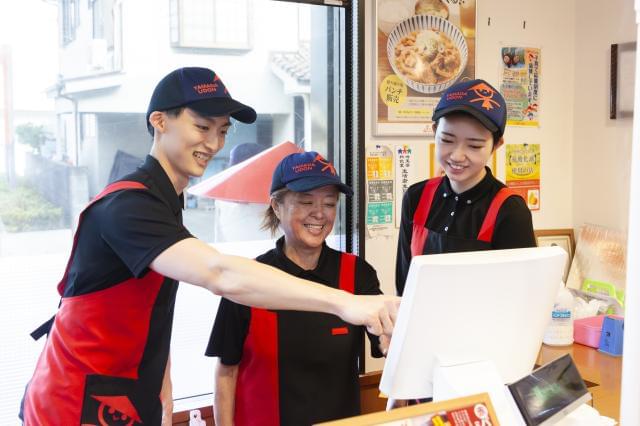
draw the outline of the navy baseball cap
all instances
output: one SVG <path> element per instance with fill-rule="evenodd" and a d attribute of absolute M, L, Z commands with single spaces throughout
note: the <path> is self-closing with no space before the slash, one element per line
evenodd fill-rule
<path fill-rule="evenodd" d="M 323 186 L 334 185 L 343 193 L 350 196 L 353 195 L 353 190 L 348 186 L 342 183 L 332 163 L 324 159 L 321 155 L 314 151 L 295 153 L 284 157 L 276 167 L 273 174 L 270 192 L 272 194 L 276 191 L 285 187 L 294 192 L 306 192 Z"/>
<path fill-rule="evenodd" d="M 216 73 L 208 68 L 192 67 L 187 67 L 174 70 L 165 76 L 156 86 L 150 100 L 146 115 L 148 130 L 153 131 L 148 119 L 153 111 L 164 111 L 175 108 L 187 107 L 206 117 L 212 117 L 228 115 L 239 121 L 246 123 L 253 123 L 257 116 L 254 109 L 233 99 L 222 81 Z"/>
<path fill-rule="evenodd" d="M 454 112 L 464 112 L 469 114 L 480 121 L 488 130 L 499 137 L 503 136 L 507 120 L 506 107 L 506 103 L 502 95 L 492 86 L 486 81 L 479 79 L 466 81 L 453 85 L 445 91 L 435 109 L 432 117 L 432 121 L 436 121 L 440 118 Z"/>

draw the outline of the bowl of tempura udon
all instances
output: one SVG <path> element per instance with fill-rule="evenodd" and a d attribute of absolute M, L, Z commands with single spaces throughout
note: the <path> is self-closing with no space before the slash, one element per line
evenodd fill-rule
<path fill-rule="evenodd" d="M 387 50 L 388 59 L 393 70 L 408 86 L 419 92 L 427 94 L 434 94 L 445 90 L 458 80 L 466 67 L 468 58 L 468 48 L 467 43 L 460 29 L 447 20 L 435 15 L 415 15 L 398 23 L 388 35 Z"/>

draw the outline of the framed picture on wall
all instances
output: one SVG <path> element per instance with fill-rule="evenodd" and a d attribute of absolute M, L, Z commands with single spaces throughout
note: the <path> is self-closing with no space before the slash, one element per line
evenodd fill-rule
<path fill-rule="evenodd" d="M 568 254 L 568 256 L 564 271 L 563 280 L 566 283 L 569 271 L 575 250 L 575 242 L 574 233 L 572 228 L 565 229 L 556 229 L 534 230 L 537 244 L 539 247 L 552 246 L 558 246 L 564 249 Z"/>
<path fill-rule="evenodd" d="M 611 44 L 610 74 L 610 119 L 629 118 L 633 118 L 634 92 L 635 69 L 636 59 L 636 42 L 625 42 L 627 43 Z"/>
<path fill-rule="evenodd" d="M 476 0 L 375 0 L 372 28 L 372 81 L 374 98 L 372 111 L 373 134 L 377 136 L 433 136 L 431 117 L 443 91 L 457 82 L 475 78 Z"/>

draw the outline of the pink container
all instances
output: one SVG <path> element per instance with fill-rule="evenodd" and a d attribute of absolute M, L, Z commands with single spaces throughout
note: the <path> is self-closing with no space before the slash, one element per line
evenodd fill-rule
<path fill-rule="evenodd" d="M 605 316 L 608 316 L 619 319 L 624 317 L 614 315 L 597 315 L 599 316 L 588 317 L 580 319 L 574 321 L 574 342 L 595 348 L 599 347 L 602 326 Z"/>

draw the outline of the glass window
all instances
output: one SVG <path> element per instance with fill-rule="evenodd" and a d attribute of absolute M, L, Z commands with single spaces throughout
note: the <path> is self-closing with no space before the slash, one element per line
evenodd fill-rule
<path fill-rule="evenodd" d="M 62 45 L 66 45 L 74 40 L 76 36 L 76 29 L 79 24 L 79 0 L 63 0 L 61 3 L 61 15 L 62 19 L 61 34 Z"/>
<path fill-rule="evenodd" d="M 235 172 L 246 173 L 261 163 L 246 166 L 256 154 L 290 143 L 305 150 L 317 150 L 344 171 L 345 117 L 345 46 L 339 29 L 344 27 L 344 10 L 340 8 L 267 0 L 172 0 L 167 2 L 110 0 L 46 2 L 40 0 L 0 3 L 0 16 L 10 14 L 17 24 L 0 29 L 1 58 L 0 87 L 6 87 L 0 98 L 0 272 L 5 292 L 0 331 L 0 424 L 14 424 L 19 403 L 44 341 L 33 342 L 28 334 L 56 311 L 59 298 L 54 287 L 63 274 L 79 212 L 106 184 L 134 170 L 150 151 L 152 141 L 146 130 L 145 112 L 153 87 L 162 76 L 179 66 L 206 66 L 216 70 L 233 96 L 257 109 L 259 119 L 252 125 L 233 122 L 224 149 L 211 161 L 204 175 L 191 183 L 213 186 L 220 173 L 244 161 Z M 266 204 L 243 199 L 249 188 L 236 186 L 237 176 L 229 180 L 234 197 L 186 196 L 185 223 L 194 235 L 225 252 L 254 257 L 273 247 L 274 239 L 259 227 Z M 172 371 L 175 399 L 211 393 L 213 386 L 213 361 L 203 356 L 219 299 L 200 288 L 182 284 L 178 293 L 172 342 Z M 329 244 L 344 249 L 344 221 L 337 222 Z M 105 40 L 106 53 L 114 58 L 102 62 L 93 60 L 95 40 Z M 241 53 L 226 49 L 176 49 L 172 47 L 249 47 L 251 34 L 251 49 Z M 272 169 L 260 169 L 259 181 L 270 182 Z M 56 33 L 70 34 L 63 48 L 57 45 Z"/>
<path fill-rule="evenodd" d="M 249 6 L 247 0 L 172 0 L 170 8 L 172 25 L 171 40 L 174 46 L 180 47 L 203 48 L 222 48 L 245 49 L 250 48 L 249 31 Z"/>

